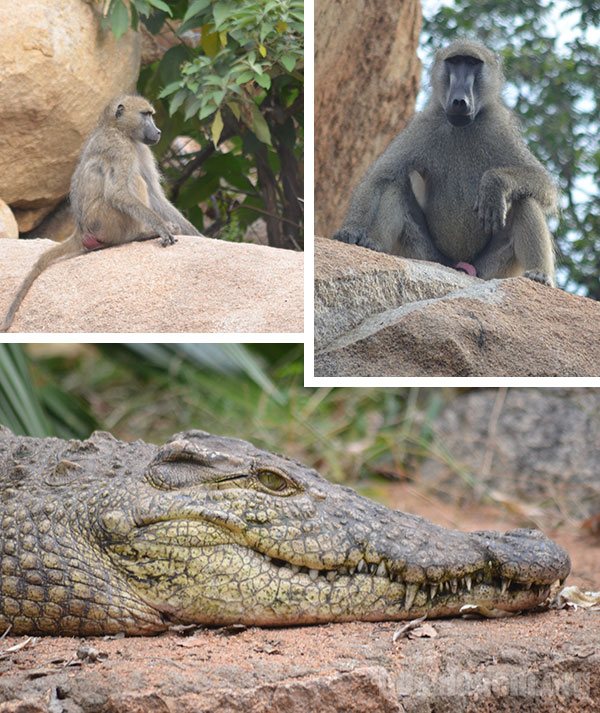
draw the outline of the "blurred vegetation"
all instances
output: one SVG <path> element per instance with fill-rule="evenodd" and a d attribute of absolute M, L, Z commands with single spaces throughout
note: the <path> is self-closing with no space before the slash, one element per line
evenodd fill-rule
<path fill-rule="evenodd" d="M 302 225 L 303 89 L 303 0 L 155 0 L 109 0 L 104 21 L 118 38 L 130 25 L 137 30 L 141 23 L 153 36 L 172 29 L 179 41 L 161 59 L 142 69 L 137 89 L 154 103 L 163 135 L 157 154 L 163 170 L 171 183 L 170 198 L 205 235 L 239 242 L 250 225 L 260 218 L 265 220 L 269 245 L 300 250 L 303 245 Z M 173 149 L 173 139 L 186 136 L 187 145 Z"/>
<path fill-rule="evenodd" d="M 508 81 L 507 102 L 523 120 L 524 133 L 531 149 L 558 181 L 562 195 L 560 220 L 554 230 L 559 253 L 559 285 L 568 290 L 600 300 L 600 83 L 597 79 L 600 75 L 600 5 L 597 0 L 567 0 L 558 3 L 545 0 L 498 2 L 494 0 L 455 0 L 451 5 L 424 19 L 425 46 L 429 53 L 460 35 L 476 37 L 502 56 Z"/>
<path fill-rule="evenodd" d="M 0 345 L 0 423 L 21 434 L 84 438 L 94 429 L 104 429 L 125 440 L 140 439 L 160 443 L 179 430 L 194 428 L 248 440 L 316 467 L 326 477 L 337 482 L 354 481 L 371 474 L 393 480 L 404 480 L 433 443 L 431 424 L 446 399 L 442 389 L 303 388 L 302 345 L 200 345 L 196 344 L 40 345 Z"/>

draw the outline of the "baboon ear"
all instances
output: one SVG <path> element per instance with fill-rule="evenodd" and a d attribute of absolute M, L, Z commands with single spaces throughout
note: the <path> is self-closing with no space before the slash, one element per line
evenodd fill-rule
<path fill-rule="evenodd" d="M 116 110 L 115 117 L 118 118 L 123 114 L 125 108 L 123 104 L 119 104 Z"/>

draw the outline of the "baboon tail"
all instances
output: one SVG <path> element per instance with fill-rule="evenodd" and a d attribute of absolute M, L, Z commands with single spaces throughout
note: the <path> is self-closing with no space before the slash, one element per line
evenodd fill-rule
<path fill-rule="evenodd" d="M 0 332 L 7 332 L 12 324 L 15 315 L 32 284 L 43 271 L 52 264 L 66 257 L 73 256 L 83 253 L 83 249 L 79 247 L 75 241 L 76 233 L 61 243 L 60 243 L 43 253 L 33 266 L 30 271 L 21 284 L 12 302 L 0 327 Z"/>

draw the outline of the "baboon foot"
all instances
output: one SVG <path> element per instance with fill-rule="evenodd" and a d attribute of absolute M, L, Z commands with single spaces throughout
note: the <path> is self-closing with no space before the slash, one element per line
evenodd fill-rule
<path fill-rule="evenodd" d="M 161 239 L 161 246 L 166 247 L 175 244 L 178 240 L 172 235 L 169 234 L 164 236 Z"/>
<path fill-rule="evenodd" d="M 524 276 L 530 279 L 545 285 L 552 287 L 553 285 L 553 281 L 549 275 L 541 271 L 529 270 L 524 273 Z"/>
<path fill-rule="evenodd" d="M 363 247 L 373 250 L 377 249 L 373 242 L 369 240 L 365 230 L 357 229 L 359 230 L 342 228 L 333 235 L 333 239 L 338 241 Z"/>

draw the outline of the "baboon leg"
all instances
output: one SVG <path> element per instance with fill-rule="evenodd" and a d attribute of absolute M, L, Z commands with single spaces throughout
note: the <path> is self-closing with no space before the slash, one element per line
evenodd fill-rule
<path fill-rule="evenodd" d="M 371 242 L 376 245 L 378 251 L 390 254 L 397 254 L 397 250 L 400 237 L 402 230 L 404 217 L 400 208 L 402 201 L 402 197 L 397 188 L 393 185 L 389 185 L 382 193 L 377 211 L 371 228 L 369 237 Z"/>
<path fill-rule="evenodd" d="M 476 270 L 476 276 L 482 279 L 504 278 L 519 275 L 519 267 L 515 259 L 514 248 L 511 240 L 510 227 L 508 226 L 492 237 L 481 254 L 477 256 L 473 263 Z"/>
<path fill-rule="evenodd" d="M 435 246 L 431 237 L 422 211 L 411 189 L 406 187 L 402 188 L 394 184 L 390 184 L 382 193 L 379 206 L 374 220 L 370 235 L 371 241 L 378 246 L 377 250 L 386 253 L 400 255 L 409 258 L 447 263 L 444 257 Z"/>
<path fill-rule="evenodd" d="M 521 273 L 530 278 L 549 285 L 554 285 L 555 273 L 555 257 L 552 237 L 548 228 L 544 214 L 539 204 L 533 198 L 526 198 L 516 203 L 513 209 L 512 239 L 516 261 L 521 267 Z"/>
<path fill-rule="evenodd" d="M 535 199 L 525 198 L 514 203 L 509 212 L 506 227 L 494 235 L 483 252 L 474 262 L 478 276 L 484 279 L 512 277 L 525 274 L 528 278 L 553 286 L 555 270 L 552 238 L 547 226 L 543 211 Z"/>

